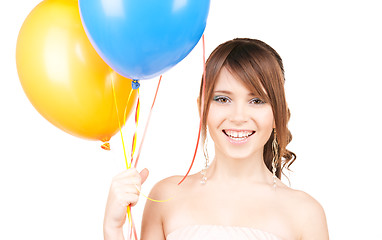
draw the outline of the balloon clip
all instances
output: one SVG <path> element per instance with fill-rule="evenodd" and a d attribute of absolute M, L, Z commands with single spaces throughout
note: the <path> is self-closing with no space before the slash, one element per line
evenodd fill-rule
<path fill-rule="evenodd" d="M 132 89 L 134 89 L 134 90 L 139 88 L 140 86 L 139 80 L 132 80 Z"/>

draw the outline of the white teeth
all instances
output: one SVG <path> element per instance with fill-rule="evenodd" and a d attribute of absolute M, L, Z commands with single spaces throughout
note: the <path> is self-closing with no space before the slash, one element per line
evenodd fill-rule
<path fill-rule="evenodd" d="M 225 133 L 231 138 L 239 139 L 243 139 L 249 137 L 252 133 L 252 131 L 238 131 L 226 130 Z"/>

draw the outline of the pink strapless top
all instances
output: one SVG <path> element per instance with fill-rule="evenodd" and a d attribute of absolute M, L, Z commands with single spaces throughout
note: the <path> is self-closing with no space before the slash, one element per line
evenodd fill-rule
<path fill-rule="evenodd" d="M 191 225 L 176 230 L 167 235 L 166 240 L 216 240 L 214 239 L 223 240 L 233 240 L 231 239 L 240 240 L 282 240 L 282 239 L 268 232 L 265 232 L 257 229 L 246 227 L 225 226 L 217 225 Z"/>

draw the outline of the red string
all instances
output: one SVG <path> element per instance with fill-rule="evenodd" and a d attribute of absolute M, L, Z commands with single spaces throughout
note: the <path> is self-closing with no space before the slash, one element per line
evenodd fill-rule
<path fill-rule="evenodd" d="M 159 88 L 162 78 L 162 74 L 159 79 L 155 94 L 153 101 L 148 117 L 145 128 L 141 141 L 140 145 L 135 162 L 134 167 L 136 168 L 139 159 L 143 144 L 148 127 L 150 120 L 153 108 L 155 103 Z"/>
<path fill-rule="evenodd" d="M 138 240 L 136 229 L 135 224 L 133 220 L 133 218 L 131 218 L 132 224 L 132 230 L 134 231 L 132 231 L 134 234 L 135 239 L 134 237 L 134 239 Z M 131 236 L 130 234 L 130 238 L 131 240 Z M 130 208 L 132 207 L 130 206 L 129 206 Z"/>
<path fill-rule="evenodd" d="M 138 240 L 137 234 L 134 222 L 132 218 L 131 219 L 132 223 L 131 223 L 129 231 L 130 232 L 129 237 L 130 240 L 133 239 Z M 132 238 L 132 237 L 134 233 L 134 238 Z"/>
<path fill-rule="evenodd" d="M 131 206 L 128 206 L 129 211 L 127 212 L 130 212 L 130 218 L 129 220 L 131 221 L 130 228 L 130 232 L 129 239 L 133 239 L 132 237 L 134 233 L 135 240 L 138 240 L 136 230 L 134 223 L 132 214 L 131 210 Z M 134 152 L 135 148 L 136 142 L 137 129 L 136 130 L 133 136 L 132 146 L 131 155 L 130 165 L 128 166 L 131 166 L 133 159 Z M 139 92 L 138 95 L 135 114 L 135 122 L 136 128 L 139 117 L 139 106 L 140 108 Z"/>
<path fill-rule="evenodd" d="M 129 235 L 129 239 L 131 240 L 132 238 L 133 231 L 135 231 L 135 228 L 132 216 L 132 214 L 130 220 L 131 220 L 130 224 Z M 130 209 L 130 215 L 131 213 L 131 207 L 129 204 L 128 208 Z"/>
<path fill-rule="evenodd" d="M 205 76 L 206 72 L 205 55 L 205 47 L 204 34 L 202 35 L 203 51 L 203 84 L 202 88 L 201 107 L 201 111 L 199 127 L 198 136 L 196 145 L 192 161 L 190 166 L 186 174 L 183 178 L 178 184 L 179 185 L 185 180 L 191 170 L 194 163 L 200 140 L 201 130 L 203 119 L 203 110 L 204 104 L 205 86 Z"/>

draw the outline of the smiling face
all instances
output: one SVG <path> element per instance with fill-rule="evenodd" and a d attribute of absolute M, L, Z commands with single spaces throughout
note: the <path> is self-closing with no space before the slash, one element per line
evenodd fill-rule
<path fill-rule="evenodd" d="M 244 38 L 237 38 L 221 44 L 213 51 L 206 62 L 205 73 L 200 89 L 199 98 L 199 107 L 201 115 L 201 140 L 205 142 L 207 121 L 210 128 L 210 134 L 214 137 L 217 153 L 228 154 L 233 157 L 238 158 L 248 157 L 255 153 L 260 155 L 263 148 L 262 156 L 265 164 L 269 171 L 273 172 L 272 163 L 274 158 L 272 143 L 277 135 L 278 150 L 278 156 L 276 170 L 276 176 L 280 178 L 282 169 L 291 165 L 297 156 L 285 148 L 291 140 L 292 136 L 287 126 L 290 115 L 286 102 L 284 88 L 285 80 L 282 59 L 274 49 L 260 40 Z M 278 135 L 273 134 L 271 124 Z M 262 104 L 261 99 L 267 103 Z M 237 111 L 236 115 L 231 113 Z M 267 118 L 272 119 L 267 122 Z"/>
<path fill-rule="evenodd" d="M 240 159 L 263 156 L 263 149 L 272 132 L 274 125 L 274 119 L 271 105 L 263 100 L 260 96 L 255 93 L 248 90 L 241 81 L 236 79 L 226 68 L 222 68 L 219 75 L 215 86 L 213 92 L 207 117 L 207 123 L 210 135 L 215 144 L 215 152 L 216 156 L 222 156 L 236 159 Z"/>

